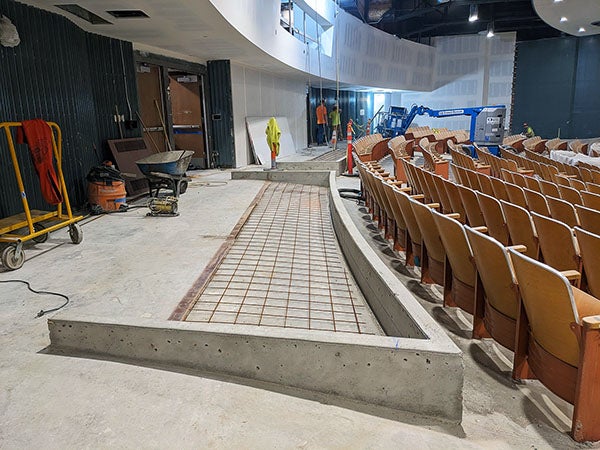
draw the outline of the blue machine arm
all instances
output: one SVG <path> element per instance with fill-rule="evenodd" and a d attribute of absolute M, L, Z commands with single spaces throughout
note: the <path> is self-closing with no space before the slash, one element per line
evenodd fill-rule
<path fill-rule="evenodd" d="M 483 106 L 463 108 L 444 109 L 436 110 L 423 106 L 413 105 L 411 109 L 401 121 L 401 126 L 396 131 L 396 135 L 404 134 L 407 130 L 417 115 L 427 115 L 438 118 L 442 117 L 463 116 L 463 115 L 471 117 L 470 131 L 470 140 L 474 141 L 476 126 L 476 120 L 478 115 L 486 108 L 505 108 L 505 105 L 487 106 Z"/>

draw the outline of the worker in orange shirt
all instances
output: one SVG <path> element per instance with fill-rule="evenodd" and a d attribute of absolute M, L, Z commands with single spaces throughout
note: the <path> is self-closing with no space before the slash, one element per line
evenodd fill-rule
<path fill-rule="evenodd" d="M 327 124 L 327 109 L 325 105 L 325 101 L 326 100 L 322 99 L 319 106 L 316 108 L 317 126 L 317 144 L 322 145 L 326 143 L 325 139 L 326 137 L 326 132 L 325 128 Z"/>

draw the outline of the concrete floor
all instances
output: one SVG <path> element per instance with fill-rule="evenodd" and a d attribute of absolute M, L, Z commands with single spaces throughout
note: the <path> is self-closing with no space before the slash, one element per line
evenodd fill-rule
<path fill-rule="evenodd" d="M 20 284 L 0 283 L 0 448 L 140 448 L 296 448 L 478 448 L 578 448 L 566 435 L 556 430 L 567 430 L 569 409 L 535 382 L 515 387 L 507 377 L 506 354 L 489 342 L 473 343 L 463 336 L 469 320 L 458 312 L 441 309 L 434 289 L 424 288 L 400 269 L 399 274 L 465 352 L 465 412 L 462 427 L 445 426 L 428 419 L 277 386 L 192 371 L 174 371 L 168 367 L 137 366 L 109 361 L 52 355 L 45 350 L 49 343 L 45 318 L 35 319 L 37 311 L 62 303 L 61 299 L 33 294 Z M 17 272 L 0 272 L 0 281 L 19 279 L 30 281 L 35 289 L 62 292 L 72 300 L 66 308 L 76 313 L 100 316 L 163 319 L 168 316 L 221 245 L 263 185 L 260 181 L 229 181 L 229 172 L 205 171 L 198 174 L 181 200 L 179 218 L 145 217 L 145 208 L 94 218 L 83 223 L 84 241 L 79 246 L 71 245 L 65 229 L 53 234 L 47 243 L 25 251 L 28 259 Z M 348 208 L 375 248 L 389 254 L 376 233 L 371 233 L 365 212 L 348 200 Z M 397 257 L 388 258 L 392 267 L 400 267 Z M 355 185 L 357 179 L 345 179 Z"/>

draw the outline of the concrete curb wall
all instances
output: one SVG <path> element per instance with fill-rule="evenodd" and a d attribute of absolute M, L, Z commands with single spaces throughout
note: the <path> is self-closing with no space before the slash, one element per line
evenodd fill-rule
<path fill-rule="evenodd" d="M 463 364 L 461 351 L 384 263 L 368 244 L 354 224 L 338 193 L 335 174 L 331 172 L 329 182 L 330 209 L 332 216 L 332 220 L 339 244 L 355 279 L 372 310 L 387 335 L 404 336 L 412 338 L 401 342 L 410 348 L 415 346 L 419 339 L 428 339 L 432 347 L 437 349 L 439 354 L 433 357 L 453 362 L 437 373 L 437 383 L 442 379 L 448 394 L 441 398 L 452 411 L 451 415 L 459 418 L 462 414 Z M 411 379 L 411 388 L 417 390 L 428 388 L 436 384 L 436 373 L 429 379 L 426 371 L 418 379 Z M 400 378 L 405 379 L 403 374 L 399 374 Z"/>
<path fill-rule="evenodd" d="M 318 170 L 273 170 L 254 169 L 250 170 L 231 170 L 231 180 L 242 180 L 246 179 L 293 183 L 307 185 L 314 185 L 326 187 L 329 183 L 329 175 L 330 171 L 326 171 L 322 169 Z"/>
<path fill-rule="evenodd" d="M 144 361 L 226 374 L 335 395 L 408 412 L 431 416 L 458 423 L 462 417 L 463 362 L 461 352 L 368 245 L 352 221 L 336 189 L 335 172 L 260 172 L 275 175 L 281 181 L 322 184 L 330 186 L 330 205 L 333 222 L 341 247 L 357 281 L 372 309 L 390 337 L 238 325 L 207 324 L 143 319 L 126 319 L 76 316 L 76 311 L 67 310 L 48 320 L 52 348 L 56 353 L 101 355 L 131 361 Z"/>
<path fill-rule="evenodd" d="M 370 306 L 387 335 L 432 339 L 444 345 L 451 345 L 457 352 L 461 352 L 442 329 L 391 271 L 368 244 L 354 224 L 338 193 L 335 177 L 332 172 L 329 181 L 331 188 L 329 194 L 333 226 L 340 246 L 353 275 Z"/>
<path fill-rule="evenodd" d="M 345 397 L 359 401 L 459 422 L 462 416 L 455 406 L 452 380 L 462 380 L 462 366 L 458 352 L 451 355 L 452 348 L 437 349 L 430 340 L 284 329 L 267 329 L 255 326 L 156 321 L 149 320 L 134 324 L 123 321 L 94 317 L 80 317 L 62 318 L 56 317 L 48 321 L 52 348 L 63 353 L 83 352 L 94 355 L 109 355 L 116 358 L 149 362 L 221 373 Z"/>
<path fill-rule="evenodd" d="M 343 158 L 337 161 L 312 161 L 286 162 L 278 162 L 278 168 L 285 171 L 295 170 L 302 171 L 335 171 L 336 175 L 338 176 L 346 170 L 346 158 Z"/>

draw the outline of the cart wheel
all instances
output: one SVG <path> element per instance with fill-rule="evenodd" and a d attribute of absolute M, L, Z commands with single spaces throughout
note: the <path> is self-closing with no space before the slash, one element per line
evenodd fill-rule
<path fill-rule="evenodd" d="M 49 236 L 49 233 L 45 233 L 34 238 L 33 239 L 34 242 L 38 243 L 42 243 L 46 242 Z M 41 223 L 37 223 L 35 224 L 34 225 L 34 230 L 36 231 L 40 231 L 46 228 Z"/>
<path fill-rule="evenodd" d="M 80 225 L 76 223 L 69 225 L 69 233 L 71 240 L 73 244 L 78 244 L 82 242 L 83 238 L 83 233 L 82 229 Z"/>
<path fill-rule="evenodd" d="M 14 270 L 18 269 L 23 266 L 25 259 L 25 254 L 22 249 L 17 253 L 17 244 L 11 244 L 5 248 L 1 255 L 2 264 L 10 270 Z"/>
<path fill-rule="evenodd" d="M 179 184 L 179 192 L 180 194 L 184 194 L 187 190 L 188 186 L 188 181 L 186 180 L 181 180 Z"/>

